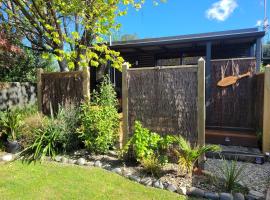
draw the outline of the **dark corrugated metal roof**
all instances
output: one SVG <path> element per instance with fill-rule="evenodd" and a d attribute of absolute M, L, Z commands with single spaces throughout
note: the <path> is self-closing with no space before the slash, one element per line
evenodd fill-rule
<path fill-rule="evenodd" d="M 154 38 L 142 39 L 126 41 L 120 41 L 114 42 L 112 43 L 112 47 L 131 47 L 142 46 L 166 44 L 190 42 L 206 41 L 210 41 L 224 39 L 238 38 L 249 37 L 261 38 L 265 35 L 265 31 L 260 31 L 256 28 L 251 28 L 247 29 L 230 30 L 226 31 L 214 32 L 195 34 L 183 35 L 167 37 Z"/>

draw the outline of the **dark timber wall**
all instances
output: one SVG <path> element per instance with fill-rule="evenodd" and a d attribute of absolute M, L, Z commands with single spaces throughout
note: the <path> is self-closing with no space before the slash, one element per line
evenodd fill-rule
<path fill-rule="evenodd" d="M 222 127 L 222 128 L 229 127 L 238 128 L 253 129 L 255 128 L 254 115 L 254 102 L 253 79 L 252 77 L 244 78 L 240 80 L 235 84 L 231 86 L 223 88 L 217 86 L 218 81 L 225 77 L 234 75 L 235 76 L 243 74 L 249 71 L 254 75 L 256 64 L 255 58 L 246 58 L 244 59 L 232 59 L 216 60 L 212 60 L 211 64 L 212 70 L 211 98 L 209 102 L 206 102 L 206 113 L 207 111 L 206 124 L 207 126 Z"/>
<path fill-rule="evenodd" d="M 198 79 L 197 75 L 198 67 L 196 66 L 180 66 L 176 67 L 152 68 L 130 69 L 127 71 L 128 99 L 128 115 L 129 133 L 132 133 L 135 120 L 141 121 L 143 125 L 153 131 L 163 135 L 167 134 L 182 135 L 193 143 L 197 141 L 198 136 L 197 123 L 197 117 Z"/>

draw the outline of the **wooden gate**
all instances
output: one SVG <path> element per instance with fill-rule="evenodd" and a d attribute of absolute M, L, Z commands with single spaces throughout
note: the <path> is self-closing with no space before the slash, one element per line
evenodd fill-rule
<path fill-rule="evenodd" d="M 211 80 L 210 99 L 207 100 L 206 105 L 206 126 L 209 127 L 221 128 L 244 129 L 251 129 L 251 130 L 255 128 L 254 116 L 253 87 L 253 81 L 252 77 L 255 71 L 256 67 L 256 62 L 255 58 L 242 58 L 236 59 L 212 60 L 211 63 L 212 70 Z M 217 86 L 218 81 L 225 77 L 234 75 L 235 76 L 243 74 L 249 71 L 252 74 L 251 77 L 241 79 L 234 85 L 223 88 Z"/>

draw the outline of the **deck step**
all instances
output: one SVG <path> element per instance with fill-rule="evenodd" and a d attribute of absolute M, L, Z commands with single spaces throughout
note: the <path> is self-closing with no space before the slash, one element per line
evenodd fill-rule
<path fill-rule="evenodd" d="M 256 133 L 251 131 L 242 131 L 222 130 L 216 130 L 206 129 L 206 143 L 216 144 L 229 145 L 239 146 L 252 147 L 258 147 Z"/>
<path fill-rule="evenodd" d="M 230 160 L 234 160 L 246 162 L 250 162 L 259 164 L 263 164 L 265 161 L 265 157 L 263 154 L 246 152 L 228 151 L 223 151 L 218 153 L 216 152 L 210 152 L 206 153 L 206 157 L 208 158 L 223 159 Z"/>

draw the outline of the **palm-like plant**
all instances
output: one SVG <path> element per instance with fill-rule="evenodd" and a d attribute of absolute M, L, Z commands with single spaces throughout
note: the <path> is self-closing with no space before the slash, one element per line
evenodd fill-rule
<path fill-rule="evenodd" d="M 211 151 L 220 151 L 220 147 L 217 145 L 212 145 L 198 146 L 198 145 L 193 148 L 189 142 L 182 137 L 180 136 L 174 138 L 178 146 L 178 149 L 175 149 L 175 152 L 178 157 L 178 161 L 179 169 L 187 170 L 186 171 L 188 175 L 190 175 L 193 169 L 195 164 L 199 158 L 200 157 L 205 153 Z"/>

